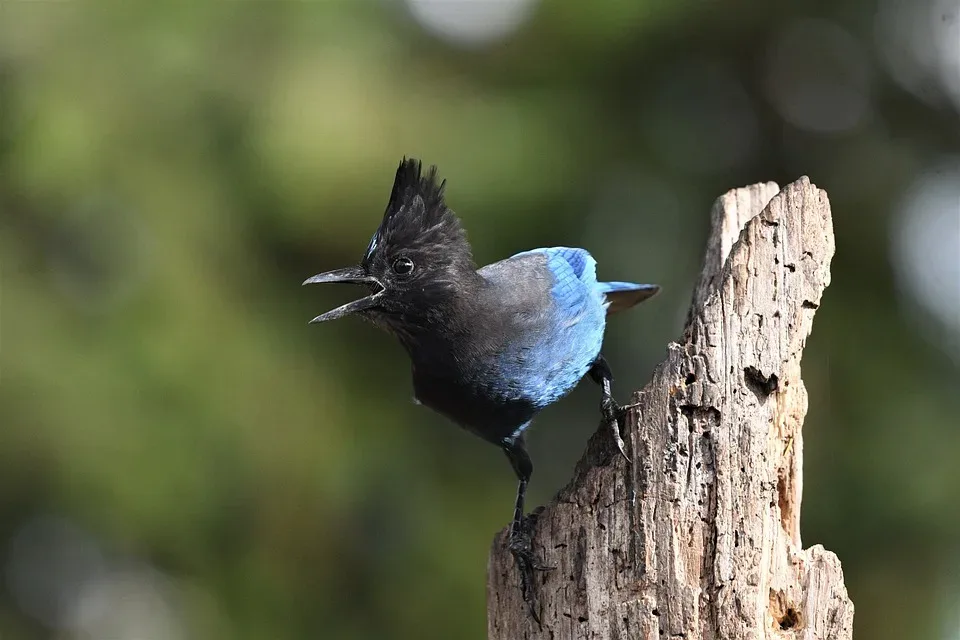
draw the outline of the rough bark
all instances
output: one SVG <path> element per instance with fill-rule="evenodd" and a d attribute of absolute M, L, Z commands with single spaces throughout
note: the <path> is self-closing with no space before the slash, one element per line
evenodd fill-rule
<path fill-rule="evenodd" d="M 822 295 L 830 280 L 829 265 L 835 249 L 828 195 L 803 178 L 781 190 L 773 182 L 735 190 L 717 200 L 702 272 L 682 338 L 668 346 L 666 360 L 656 368 L 648 385 L 634 396 L 625 431 L 631 462 L 618 455 L 605 428 L 595 433 L 568 486 L 547 506 L 533 515 L 534 550 L 553 571 L 538 573 L 534 595 L 541 620 L 538 625 L 524 603 L 514 562 L 506 546 L 506 529 L 494 540 L 488 570 L 488 636 L 492 639 L 550 638 L 555 639 L 686 638 L 843 640 L 852 638 L 853 605 L 847 595 L 838 558 L 818 545 L 803 550 L 799 530 L 802 477 L 802 421 L 807 409 L 807 394 L 800 376 L 800 358 Z"/>

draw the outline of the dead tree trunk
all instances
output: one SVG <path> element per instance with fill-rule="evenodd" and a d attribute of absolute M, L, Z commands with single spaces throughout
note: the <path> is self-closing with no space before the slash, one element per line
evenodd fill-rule
<path fill-rule="evenodd" d="M 668 346 L 666 360 L 657 367 L 648 386 L 635 395 L 625 434 L 632 463 L 619 457 L 605 428 L 594 434 L 570 484 L 534 516 L 534 550 L 554 570 L 538 574 L 534 594 L 542 623 L 534 621 L 522 599 L 517 571 L 506 545 L 506 529 L 495 539 L 488 568 L 488 636 L 492 639 L 768 639 L 843 640 L 852 638 L 853 606 L 846 593 L 839 559 L 819 545 L 803 550 L 799 533 L 802 480 L 802 423 L 808 399 L 799 371 L 802 351 L 823 292 L 830 280 L 829 265 L 835 249 L 828 195 L 803 178 L 781 190 L 773 182 L 732 191 L 716 201 L 703 269 L 682 339 Z"/>

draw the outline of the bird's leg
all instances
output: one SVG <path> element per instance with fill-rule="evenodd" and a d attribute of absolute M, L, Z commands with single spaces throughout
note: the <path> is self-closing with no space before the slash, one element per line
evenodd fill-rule
<path fill-rule="evenodd" d="M 517 564 L 521 577 L 521 585 L 523 597 L 538 624 L 540 620 L 533 593 L 533 572 L 554 569 L 538 562 L 534 555 L 532 546 L 531 525 L 524 516 L 524 501 L 527 486 L 532 475 L 533 466 L 525 447 L 524 436 L 520 435 L 514 439 L 503 442 L 502 447 L 518 478 L 518 487 L 514 515 L 510 531 L 509 548 Z"/>
<path fill-rule="evenodd" d="M 610 429 L 614 440 L 620 453 L 625 459 L 630 460 L 625 451 L 625 445 L 620 433 L 619 420 L 620 415 L 624 413 L 624 408 L 617 404 L 612 395 L 611 387 L 613 378 L 609 365 L 601 354 L 597 356 L 589 371 L 590 378 L 602 388 L 602 395 L 600 407 L 603 418 Z"/>

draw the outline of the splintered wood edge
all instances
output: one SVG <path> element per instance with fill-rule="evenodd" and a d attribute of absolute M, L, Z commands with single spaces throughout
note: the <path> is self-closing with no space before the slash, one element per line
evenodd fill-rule
<path fill-rule="evenodd" d="M 769 203 L 781 191 L 776 182 L 766 182 L 731 190 L 715 200 L 711 213 L 711 229 L 705 249 L 704 259 L 689 311 L 688 320 L 702 307 L 710 293 L 715 290 L 716 280 L 747 223 L 760 214 Z"/>

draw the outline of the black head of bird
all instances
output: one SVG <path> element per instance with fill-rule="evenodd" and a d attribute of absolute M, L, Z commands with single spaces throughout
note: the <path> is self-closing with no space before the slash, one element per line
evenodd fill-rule
<path fill-rule="evenodd" d="M 371 294 L 316 317 L 310 323 L 320 323 L 355 313 L 391 332 L 403 336 L 430 329 L 436 316 L 441 314 L 454 299 L 477 280 L 476 269 L 466 234 L 458 218 L 445 204 L 443 194 L 445 182 L 437 182 L 435 166 L 424 176 L 419 163 L 405 160 L 398 168 L 390 198 L 382 222 L 370 242 L 359 265 L 316 275 L 306 280 L 304 284 L 329 283 L 350 283 L 366 285 Z"/>

